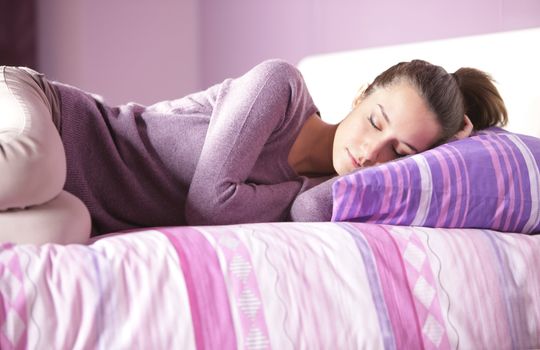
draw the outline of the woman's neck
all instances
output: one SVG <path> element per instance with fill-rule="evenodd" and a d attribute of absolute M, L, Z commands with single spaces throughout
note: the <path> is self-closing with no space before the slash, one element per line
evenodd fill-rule
<path fill-rule="evenodd" d="M 292 168 L 299 174 L 309 176 L 318 176 L 331 175 L 335 173 L 332 160 L 332 154 L 334 137 L 337 126 L 322 121 L 318 115 L 316 114 L 310 116 L 302 128 L 290 151 L 288 160 Z"/>

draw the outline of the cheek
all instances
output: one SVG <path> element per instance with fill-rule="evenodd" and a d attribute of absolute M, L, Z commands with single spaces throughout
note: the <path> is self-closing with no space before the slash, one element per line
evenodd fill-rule
<path fill-rule="evenodd" d="M 343 120 L 337 128 L 333 144 L 333 154 L 334 162 L 342 158 L 344 150 L 347 147 L 351 148 L 351 144 L 355 143 L 354 137 L 354 133 L 352 130 L 352 126 L 349 120 Z"/>
<path fill-rule="evenodd" d="M 357 140 L 362 139 L 362 137 L 366 135 L 369 130 L 367 129 L 364 121 L 359 116 L 353 115 L 344 120 L 343 130 L 343 134 L 347 140 Z"/>

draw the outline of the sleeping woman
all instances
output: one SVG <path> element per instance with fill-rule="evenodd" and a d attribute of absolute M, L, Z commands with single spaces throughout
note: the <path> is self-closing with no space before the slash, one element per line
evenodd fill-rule
<path fill-rule="evenodd" d="M 476 69 L 463 68 L 450 75 L 441 67 L 419 60 L 399 63 L 381 74 L 355 98 L 352 109 L 340 124 L 332 125 L 322 120 L 299 71 L 293 66 L 281 60 L 268 60 L 258 65 L 239 78 L 226 80 L 207 89 L 176 100 L 164 101 L 148 106 L 131 103 L 119 106 L 109 106 L 98 97 L 74 87 L 48 80 L 41 74 L 25 68 L 0 67 L 0 242 L 29 243 L 84 243 L 89 236 L 127 229 L 156 226 L 225 224 L 298 220 L 329 220 L 331 213 L 331 184 L 336 176 L 426 150 L 454 138 L 467 137 L 473 130 L 504 124 L 507 118 L 504 103 L 488 75 Z"/>

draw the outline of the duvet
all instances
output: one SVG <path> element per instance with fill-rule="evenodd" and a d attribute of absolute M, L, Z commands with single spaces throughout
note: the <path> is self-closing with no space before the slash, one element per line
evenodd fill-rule
<path fill-rule="evenodd" d="M 45 245 L 41 247 L 5 244 L 0 246 L 0 349 L 408 349 L 483 349 L 540 348 L 540 237 L 473 229 L 441 229 L 353 223 L 269 223 L 225 226 L 158 228 L 103 236 L 86 245 Z"/>

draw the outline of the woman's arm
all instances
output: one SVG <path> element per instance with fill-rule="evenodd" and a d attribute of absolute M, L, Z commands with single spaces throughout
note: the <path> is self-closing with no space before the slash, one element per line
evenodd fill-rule
<path fill-rule="evenodd" d="M 294 201 L 291 208 L 291 217 L 292 221 L 314 222 L 317 221 L 330 221 L 332 216 L 333 202 L 332 189 L 332 185 L 338 177 L 334 177 L 300 194 Z"/>
<path fill-rule="evenodd" d="M 274 184 L 263 185 L 246 182 L 263 148 L 274 131 L 287 126 L 287 120 L 313 114 L 316 111 L 300 74 L 294 66 L 279 60 L 270 60 L 258 65 L 240 78 L 224 82 L 218 94 L 203 148 L 189 190 L 186 205 L 186 219 L 189 224 L 220 224 L 288 220 L 290 204 L 306 183 L 305 178 Z"/>

